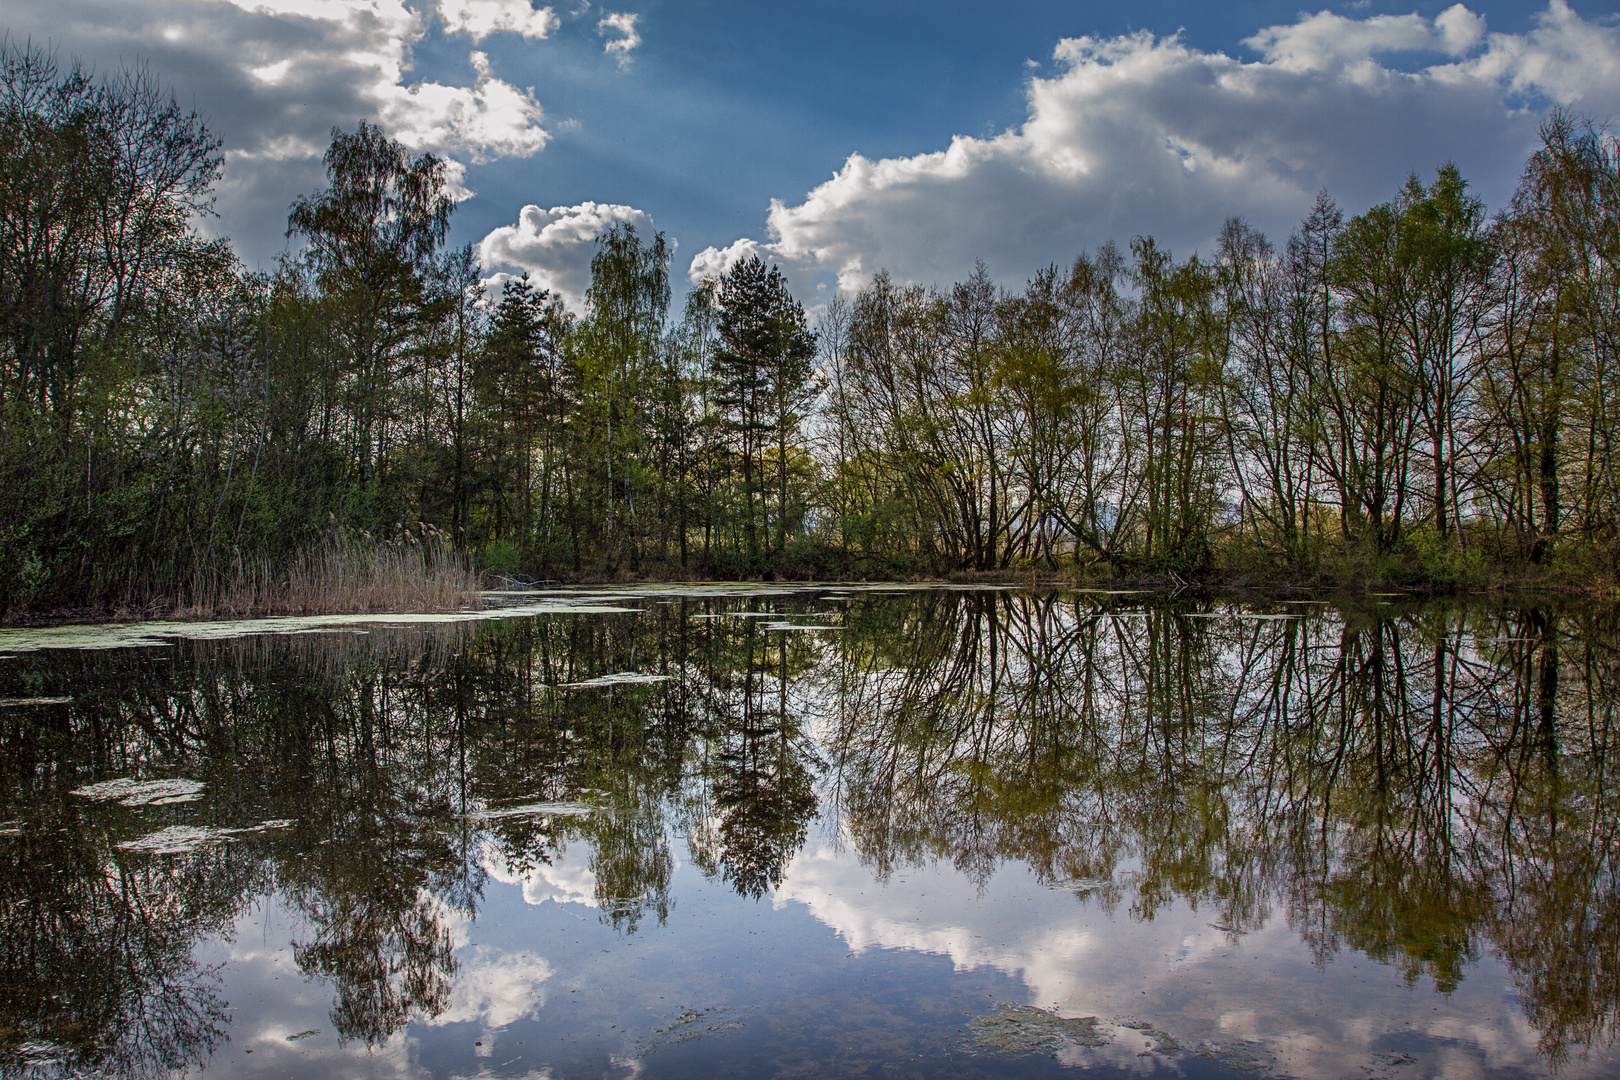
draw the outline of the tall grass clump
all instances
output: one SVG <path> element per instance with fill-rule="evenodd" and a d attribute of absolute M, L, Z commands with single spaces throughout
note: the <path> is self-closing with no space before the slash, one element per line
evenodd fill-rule
<path fill-rule="evenodd" d="M 429 613 L 482 608 L 481 576 L 469 556 L 454 549 L 443 534 L 429 525 L 391 540 L 375 540 L 367 533 L 336 533 L 277 567 L 264 559 L 239 561 L 228 574 L 197 574 L 188 598 L 172 612 L 181 619 L 362 613 Z"/>

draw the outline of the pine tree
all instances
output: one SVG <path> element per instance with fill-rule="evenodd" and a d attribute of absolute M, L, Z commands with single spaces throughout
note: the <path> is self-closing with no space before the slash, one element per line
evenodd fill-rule
<path fill-rule="evenodd" d="M 793 298 L 778 266 L 767 269 L 756 254 L 737 263 L 720 280 L 718 293 L 720 346 L 713 357 L 719 390 L 718 401 L 734 438 L 743 468 L 746 531 L 749 561 L 759 562 L 760 519 L 764 503 L 765 448 L 773 443 L 777 452 L 777 547 L 786 547 L 788 442 L 797 433 L 802 411 L 812 397 L 811 382 L 816 336 L 807 329 L 803 307 Z"/>

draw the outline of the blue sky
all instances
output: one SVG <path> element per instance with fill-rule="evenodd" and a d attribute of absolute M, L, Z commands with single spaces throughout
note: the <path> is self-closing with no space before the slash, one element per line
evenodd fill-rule
<path fill-rule="evenodd" d="M 644 41 L 628 71 L 600 62 L 601 43 L 592 26 L 564 26 L 554 42 L 502 42 L 489 52 L 515 81 L 534 85 L 549 113 L 582 121 L 578 132 L 560 132 L 557 152 L 492 168 L 480 191 L 490 197 L 462 215 L 494 228 L 511 204 L 539 199 L 572 204 L 589 199 L 658 208 L 658 222 L 677 236 L 733 239 L 758 226 L 771 197 L 794 198 L 828 177 L 854 151 L 878 159 L 940 150 L 956 133 L 987 137 L 1025 120 L 1028 60 L 1050 69 L 1053 48 L 1062 37 L 1123 34 L 1145 29 L 1164 36 L 1181 30 L 1187 43 L 1206 50 L 1249 54 L 1241 41 L 1264 26 L 1293 21 L 1301 7 L 1290 2 L 1064 3 L 1030 0 L 956 5 L 898 0 L 818 4 L 668 2 L 645 5 L 638 20 Z M 1545 5 L 1521 3 L 1490 10 L 1491 29 L 1523 29 Z M 1450 4 L 1368 5 L 1368 10 L 1438 13 Z M 465 49 L 448 48 L 435 60 L 465 65 Z"/>
<path fill-rule="evenodd" d="M 901 279 L 943 284 L 966 275 L 978 256 L 1008 285 L 1087 246 L 1153 232 L 1180 254 L 1208 244 L 1227 214 L 1240 213 L 1280 239 L 1322 186 L 1354 212 L 1389 195 L 1405 174 L 1455 159 L 1494 207 L 1506 200 L 1544 111 L 1559 103 L 1605 118 L 1620 111 L 1620 33 L 1612 6 L 1589 3 L 1284 3 L 919 2 L 740 3 L 686 0 L 217 0 L 0 0 L 7 28 L 103 69 L 143 60 L 206 114 L 230 152 L 213 227 L 230 235 L 249 264 L 266 265 L 282 247 L 287 203 L 322 183 L 319 156 L 331 127 L 373 119 L 407 144 L 455 160 L 467 195 L 457 212 L 454 240 L 478 244 L 490 273 L 526 270 L 579 303 L 594 232 L 616 220 L 664 230 L 678 245 L 673 275 L 682 283 L 755 249 L 781 264 L 811 305 L 885 267 Z"/>

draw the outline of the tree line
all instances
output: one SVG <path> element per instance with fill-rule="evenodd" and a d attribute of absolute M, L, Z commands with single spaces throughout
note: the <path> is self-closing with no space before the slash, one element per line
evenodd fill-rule
<path fill-rule="evenodd" d="M 583 312 L 523 278 L 485 285 L 472 248 L 447 244 L 453 203 L 443 160 L 411 153 L 368 124 L 332 134 L 325 187 L 290 207 L 287 252 L 270 272 L 254 272 L 198 229 L 223 163 L 221 144 L 144 69 L 98 80 L 35 49 L 7 47 L 0 67 L 0 610 L 168 604 L 341 535 L 360 543 L 446 542 L 508 578 L 886 576 L 1038 570 L 1196 580 L 1233 574 L 1462 584 L 1501 568 L 1588 579 L 1613 575 L 1617 547 L 1613 396 L 1620 311 L 1620 147 L 1603 126 L 1560 112 L 1549 117 L 1512 202 L 1493 216 L 1452 165 L 1356 216 L 1323 197 L 1280 246 L 1234 218 L 1210 253 L 1179 259 L 1148 236 L 1043 269 L 1016 291 L 996 285 L 982 266 L 948 290 L 903 284 L 884 274 L 808 317 L 778 268 L 749 257 L 672 304 L 669 242 L 622 224 L 599 236 Z"/>
<path fill-rule="evenodd" d="M 908 549 L 927 567 L 1003 568 L 1023 562 L 1140 567 L 1174 575 L 1278 565 L 1302 574 L 1334 569 L 1455 579 L 1484 562 L 1551 565 L 1561 550 L 1589 570 L 1612 571 L 1617 506 L 1613 452 L 1620 157 L 1613 137 L 1562 112 L 1549 118 L 1510 207 L 1492 217 L 1451 164 L 1426 184 L 1414 174 L 1389 201 L 1348 217 L 1324 194 L 1281 248 L 1237 218 L 1226 221 L 1212 255 L 1178 261 L 1149 236 L 1040 271 L 1017 295 L 997 290 L 982 267 L 947 292 L 897 284 L 883 274 L 847 303 L 835 302 L 821 327 L 829 351 L 832 493 L 843 540 L 865 550 Z"/>

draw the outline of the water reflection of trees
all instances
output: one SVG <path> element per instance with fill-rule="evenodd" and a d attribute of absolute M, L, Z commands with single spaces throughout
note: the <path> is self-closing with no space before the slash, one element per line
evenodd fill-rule
<path fill-rule="evenodd" d="M 757 898 L 781 884 L 788 863 L 805 841 L 808 823 L 817 810 L 813 770 L 820 763 L 804 729 L 805 704 L 791 688 L 810 663 L 809 653 L 786 632 L 761 632 L 752 620 L 745 621 L 740 636 L 740 653 L 724 639 L 713 641 L 702 677 L 705 745 L 697 784 L 689 786 L 692 803 L 707 813 L 690 833 L 696 864 L 732 885 L 740 894 Z"/>
<path fill-rule="evenodd" d="M 785 634 L 691 601 L 643 612 L 458 628 L 189 644 L 156 653 L 36 654 L 0 668 L 0 696 L 72 694 L 73 705 L 0 709 L 0 821 L 16 821 L 0 838 L 0 1073 L 22 1071 L 28 1042 L 57 1044 L 72 1066 L 138 1076 L 205 1059 L 222 1037 L 228 1004 L 191 955 L 197 941 L 223 936 L 257 898 L 276 890 L 298 914 L 296 964 L 332 986 L 334 1027 L 371 1044 L 448 1005 L 459 922 L 477 912 L 493 855 L 508 872 L 531 873 L 584 845 L 601 919 L 630 933 L 669 914 L 675 843 L 706 873 L 755 898 L 779 885 L 819 809 L 878 876 L 943 858 L 980 882 L 1010 859 L 1094 902 L 1149 920 L 1174 901 L 1206 906 L 1235 934 L 1284 916 L 1323 959 L 1351 947 L 1449 990 L 1485 949 L 1505 956 L 1550 1059 L 1611 1038 L 1620 992 L 1615 810 L 1608 755 L 1619 629 L 1611 612 L 1437 606 L 1280 619 L 1216 618 L 1190 604 L 1131 611 L 1105 597 L 959 592 L 851 601 L 839 635 Z M 172 809 L 93 807 L 67 793 L 89 779 L 181 775 L 205 781 L 204 801 Z M 113 845 L 171 820 L 241 829 L 276 818 L 295 824 L 180 856 L 140 856 Z M 568 689 L 565 685 L 622 670 L 666 673 L 666 683 Z M 565 801 L 589 811 L 490 816 L 490 810 Z"/>
<path fill-rule="evenodd" d="M 1214 619 L 1188 607 L 1117 613 L 1086 598 L 936 595 L 900 611 L 873 612 L 872 643 L 929 642 L 907 651 L 876 644 L 848 658 L 857 673 L 841 672 L 832 756 L 843 822 L 856 848 L 878 873 L 939 856 L 981 878 L 1008 857 L 1026 862 L 1049 883 L 1067 883 L 1107 904 L 1130 894 L 1133 917 L 1148 919 L 1173 899 L 1214 906 L 1220 925 L 1243 933 L 1281 910 L 1323 958 L 1349 946 L 1449 991 L 1484 948 L 1499 951 L 1513 968 L 1525 1007 L 1551 1060 L 1615 1034 L 1620 905 L 1614 866 L 1616 799 L 1607 764 L 1617 669 L 1613 614 L 1431 606 L 1399 614 L 1352 613 L 1281 619 Z"/>
<path fill-rule="evenodd" d="M 82 800 L 68 795 L 76 775 L 88 775 L 99 763 L 116 770 L 171 731 L 137 724 L 112 741 L 82 737 L 107 728 L 102 702 L 108 687 L 87 685 L 78 710 L 56 705 L 0 708 L 0 900 L 0 1077 L 55 1072 L 77 1076 L 94 1070 L 131 1077 L 163 1076 L 207 1055 L 223 1039 L 227 1015 L 216 972 L 200 966 L 192 956 L 198 938 L 227 932 L 244 898 L 264 884 L 262 864 L 227 848 L 190 856 L 184 866 L 158 865 L 110 849 L 104 830 L 135 814 L 119 808 L 91 816 Z M 180 684 L 169 670 L 145 665 L 141 712 L 150 716 L 153 697 L 170 700 L 169 690 Z M 12 672 L 8 690 L 20 697 L 41 696 L 38 671 Z"/>
<path fill-rule="evenodd" d="M 777 885 L 816 808 L 798 715 L 785 690 L 810 657 L 805 645 L 773 643 L 747 619 L 684 632 L 684 609 L 653 619 L 560 619 L 500 627 L 180 644 L 168 651 L 28 655 L 4 669 L 0 698 L 65 692 L 71 705 L 0 708 L 0 980 L 0 1073 L 104 1071 L 117 1075 L 153 1074 L 206 1059 L 223 1037 L 228 1009 L 214 975 L 191 961 L 199 941 L 225 938 L 257 899 L 275 890 L 296 914 L 295 963 L 333 987 L 332 1023 L 342 1037 L 380 1043 L 412 1019 L 444 1011 L 456 971 L 454 925 L 475 913 L 487 878 L 488 849 L 518 874 L 544 867 L 575 843 L 586 846 L 600 917 L 625 931 L 670 912 L 672 818 L 689 822 L 700 863 L 751 896 Z M 122 776 L 203 780 L 204 800 L 169 809 L 93 805 L 69 793 L 86 782 Z M 276 819 L 293 823 L 182 854 L 151 856 L 115 846 L 172 822 L 242 831 Z M 668 684 L 568 689 L 567 684 L 628 669 L 670 672 Z M 583 802 L 589 813 L 488 815 L 517 805 Z"/>
<path fill-rule="evenodd" d="M 182 881 L 164 869 L 103 863 L 83 840 L 49 825 L 50 830 L 29 840 L 18 861 L 0 868 L 0 1002 L 0 1076 L 45 1070 L 80 1076 L 96 1068 L 117 1076 L 158 1077 L 205 1057 L 223 1036 L 227 1015 L 215 972 L 197 965 L 191 954 L 197 937 L 229 927 L 235 900 L 258 868 L 224 856 L 195 861 Z M 36 817 L 27 824 L 46 826 L 52 819 Z"/>

